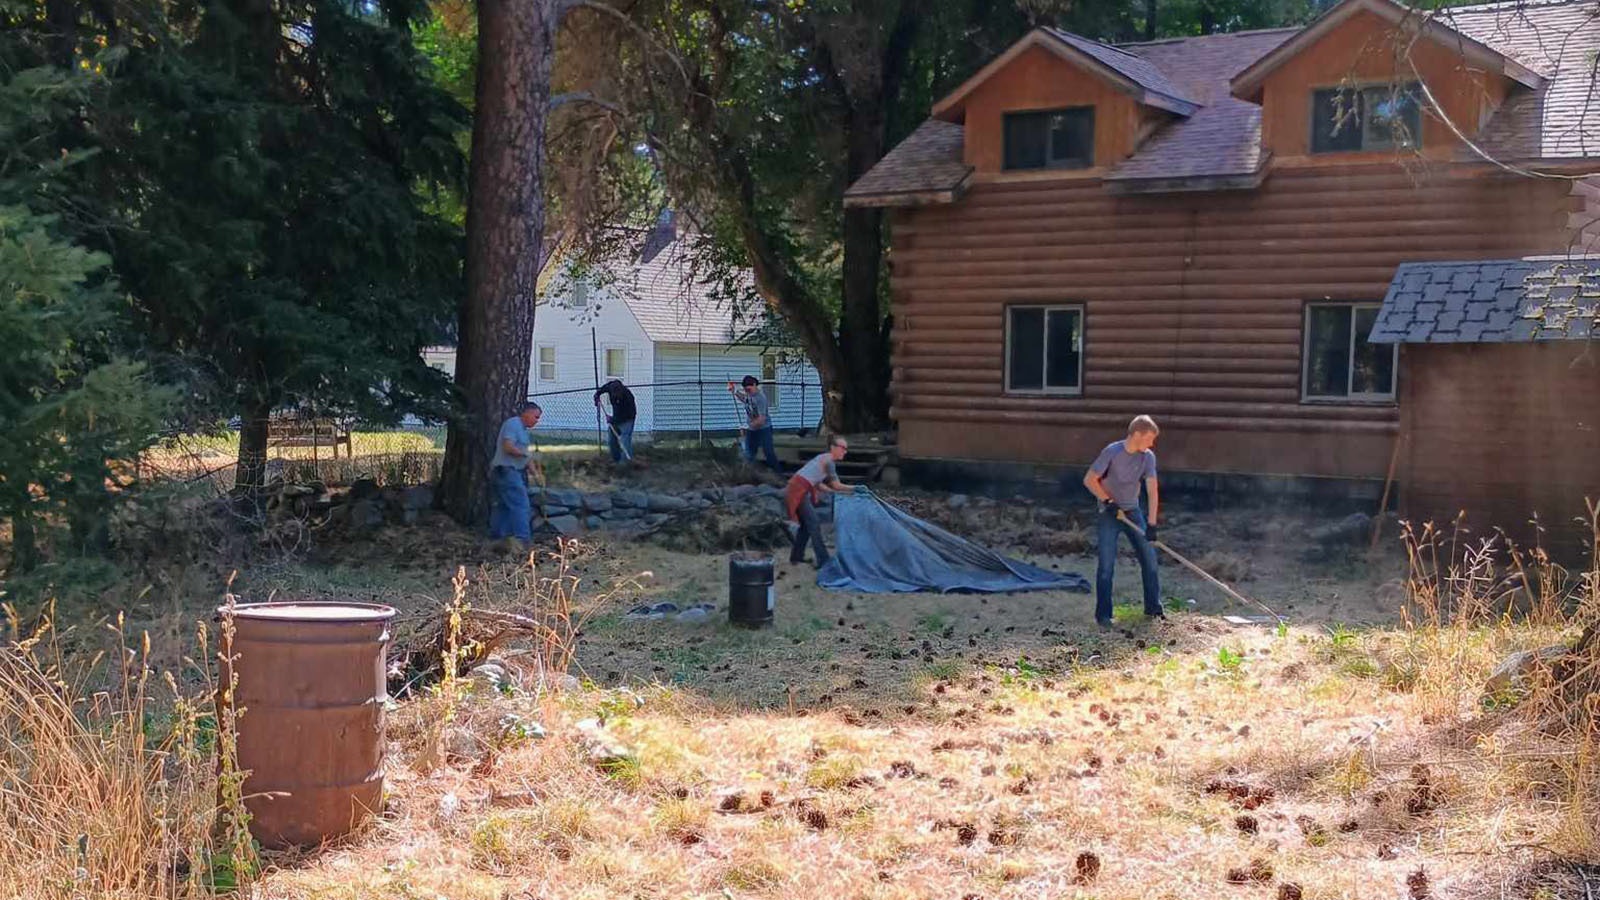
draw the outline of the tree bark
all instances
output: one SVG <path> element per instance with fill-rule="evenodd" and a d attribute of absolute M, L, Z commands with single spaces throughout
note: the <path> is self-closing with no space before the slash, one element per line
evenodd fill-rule
<path fill-rule="evenodd" d="M 269 419 L 274 404 L 267 402 L 257 402 L 245 411 L 239 435 L 234 487 L 234 493 L 243 498 L 256 499 L 265 485 Z"/>
<path fill-rule="evenodd" d="M 1145 0 L 1144 41 L 1155 41 L 1157 34 L 1157 0 Z"/>
<path fill-rule="evenodd" d="M 562 8 L 550 0 L 478 0 L 478 63 L 467 211 L 466 295 L 459 316 L 455 380 L 461 395 L 461 414 L 450 423 L 439 490 L 439 505 L 460 523 L 474 525 L 487 521 L 489 465 L 499 423 L 515 413 L 527 394 L 544 218 L 544 142 L 556 32 Z"/>

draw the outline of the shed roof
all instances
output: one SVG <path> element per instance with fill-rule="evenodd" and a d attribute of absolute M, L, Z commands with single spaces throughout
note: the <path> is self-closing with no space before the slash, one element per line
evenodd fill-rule
<path fill-rule="evenodd" d="M 1390 286 L 1369 339 L 1372 343 L 1491 343 L 1589 338 L 1600 313 L 1600 256 L 1570 255 L 1458 262 L 1418 262 L 1401 264 Z"/>

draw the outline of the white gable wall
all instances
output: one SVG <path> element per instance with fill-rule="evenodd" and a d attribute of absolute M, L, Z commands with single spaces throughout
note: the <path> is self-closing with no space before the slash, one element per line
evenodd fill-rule
<path fill-rule="evenodd" d="M 581 436 L 595 434 L 595 419 L 592 398 L 596 385 L 596 361 L 600 364 L 599 384 L 608 380 L 605 370 L 605 351 L 609 348 L 623 351 L 626 362 L 620 377 L 628 385 L 650 382 L 654 364 L 653 346 L 626 303 L 602 289 L 590 289 L 586 308 L 569 307 L 572 285 L 564 275 L 554 278 L 546 293 L 548 301 L 540 304 L 535 321 L 533 359 L 529 374 L 529 393 L 544 409 L 540 430 L 576 431 Z M 554 348 L 556 360 L 554 379 L 542 379 L 539 362 L 541 347 Z M 652 411 L 640 395 L 636 431 L 647 432 L 653 429 Z"/>
<path fill-rule="evenodd" d="M 743 410 L 727 392 L 726 381 L 738 382 L 746 375 L 762 376 L 762 348 L 753 346 L 706 345 L 662 343 L 655 345 L 654 387 L 648 402 L 653 408 L 655 427 L 661 431 L 694 432 L 700 428 L 703 413 L 705 431 L 734 431 L 743 424 Z M 776 376 L 782 387 L 777 390 L 766 388 L 770 400 L 778 400 L 771 419 L 779 430 L 815 428 L 822 415 L 822 395 L 819 376 L 809 361 L 778 366 Z M 699 380 L 706 382 L 698 392 L 692 384 L 668 385 Z M 646 400 L 641 394 L 641 419 Z"/>

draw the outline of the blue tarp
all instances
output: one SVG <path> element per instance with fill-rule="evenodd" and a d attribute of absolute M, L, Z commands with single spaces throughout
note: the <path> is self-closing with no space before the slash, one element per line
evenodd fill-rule
<path fill-rule="evenodd" d="M 1054 589 L 1088 593 L 1089 581 L 1078 574 L 1053 572 L 1003 556 L 910 515 L 871 494 L 864 492 L 835 495 L 836 553 L 818 573 L 817 585 L 829 589 L 881 593 L 930 591 L 943 592 L 1001 592 Z"/>

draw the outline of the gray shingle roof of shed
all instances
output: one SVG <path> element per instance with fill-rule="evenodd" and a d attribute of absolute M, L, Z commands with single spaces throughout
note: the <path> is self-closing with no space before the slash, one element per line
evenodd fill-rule
<path fill-rule="evenodd" d="M 1590 338 L 1600 311 L 1600 256 L 1560 256 L 1461 262 L 1419 262 L 1402 264 L 1391 283 L 1369 340 L 1374 343 L 1487 343 Z"/>

